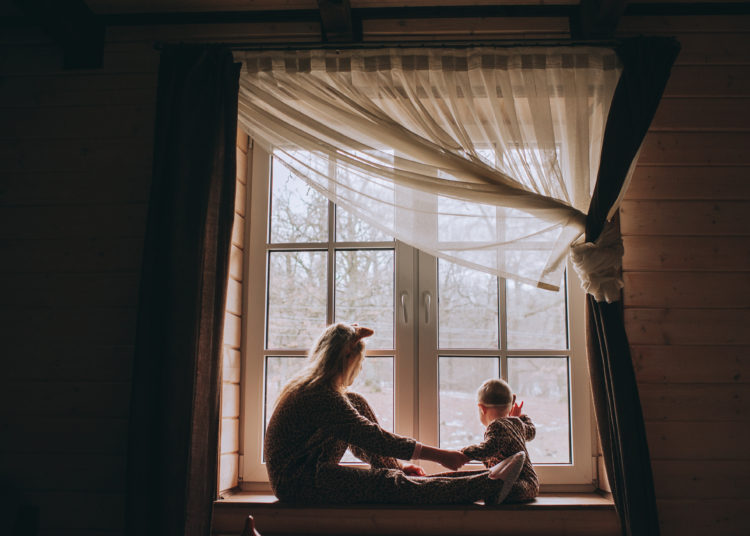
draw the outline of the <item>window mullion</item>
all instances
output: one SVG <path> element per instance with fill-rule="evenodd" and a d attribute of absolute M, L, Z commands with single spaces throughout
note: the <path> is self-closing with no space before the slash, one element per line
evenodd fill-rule
<path fill-rule="evenodd" d="M 327 274 L 326 279 L 327 283 L 326 320 L 326 324 L 330 324 L 334 322 L 335 314 L 335 239 L 335 209 L 333 201 L 328 201 L 328 232 L 327 255 Z"/>
<path fill-rule="evenodd" d="M 508 354 L 507 331 L 508 318 L 507 317 L 507 287 L 505 278 L 498 278 L 499 313 L 498 317 L 500 324 L 499 328 L 500 338 L 499 357 L 500 355 L 500 372 L 502 378 L 508 379 Z"/>

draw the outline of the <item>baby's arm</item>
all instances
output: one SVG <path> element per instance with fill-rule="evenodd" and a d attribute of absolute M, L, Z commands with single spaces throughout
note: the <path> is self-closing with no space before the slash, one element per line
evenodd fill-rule
<path fill-rule="evenodd" d="M 526 441 L 534 440 L 536 431 L 535 426 L 528 415 L 523 414 L 519 416 L 523 427 L 524 435 Z"/>
<path fill-rule="evenodd" d="M 496 455 L 500 448 L 499 439 L 497 434 L 489 433 L 489 426 L 488 428 L 488 432 L 485 432 L 484 441 L 481 443 L 465 447 L 461 450 L 469 459 L 483 461 L 491 457 Z"/>

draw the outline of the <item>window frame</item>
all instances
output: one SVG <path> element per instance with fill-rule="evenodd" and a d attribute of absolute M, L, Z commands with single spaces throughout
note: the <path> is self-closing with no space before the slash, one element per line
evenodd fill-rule
<path fill-rule="evenodd" d="M 441 352 L 437 347 L 437 299 L 437 259 L 398 241 L 367 244 L 368 249 L 393 248 L 395 257 L 394 304 L 394 350 L 368 350 L 368 355 L 394 355 L 394 429 L 396 433 L 413 437 L 426 444 L 437 445 L 439 430 L 439 403 L 437 395 L 439 355 L 496 355 L 502 351 L 506 355 L 561 356 L 559 351 L 450 350 Z M 249 243 L 245 253 L 244 266 L 247 304 L 244 331 L 240 441 L 239 481 L 244 489 L 268 486 L 268 477 L 262 459 L 262 440 L 264 423 L 264 400 L 265 356 L 306 356 L 306 350 L 265 350 L 265 318 L 267 302 L 267 247 L 272 155 L 254 142 L 250 178 L 250 214 L 247 220 Z M 573 269 L 567 269 L 570 389 L 571 464 L 544 464 L 535 467 L 544 491 L 591 491 L 595 489 L 596 461 L 595 437 L 585 352 L 584 295 Z M 336 249 L 347 249 L 346 242 L 330 242 L 327 246 L 299 244 L 289 244 L 290 249 L 328 249 L 330 257 Z M 417 321 L 427 312 L 421 299 L 426 292 L 432 292 L 428 322 Z M 429 473 L 444 470 L 434 463 L 421 461 Z M 329 210 L 329 230 L 335 226 L 333 210 Z M 329 299 L 327 318 L 333 318 L 333 302 Z M 476 469 L 475 465 L 467 465 L 464 469 Z M 412 355 L 412 359 L 395 357 Z"/>

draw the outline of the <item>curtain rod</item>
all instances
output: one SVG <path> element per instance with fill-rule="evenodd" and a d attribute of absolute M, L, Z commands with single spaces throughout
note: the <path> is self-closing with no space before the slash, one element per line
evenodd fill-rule
<path fill-rule="evenodd" d="M 583 46 L 613 47 L 622 44 L 622 40 L 613 39 L 607 40 L 538 39 L 527 40 L 503 40 L 444 41 L 386 42 L 332 43 L 313 42 L 288 44 L 270 43 L 226 42 L 205 42 L 193 43 L 185 42 L 173 43 L 158 41 L 154 43 L 154 49 L 159 50 L 172 45 L 196 45 L 221 46 L 237 51 L 284 51 L 307 50 L 356 50 L 398 48 L 458 48 L 487 47 L 504 48 L 519 47 L 566 46 L 570 47 Z"/>

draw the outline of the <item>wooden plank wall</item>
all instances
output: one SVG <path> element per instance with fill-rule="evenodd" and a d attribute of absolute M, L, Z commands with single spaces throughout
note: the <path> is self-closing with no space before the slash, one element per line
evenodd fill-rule
<path fill-rule="evenodd" d="M 683 47 L 644 146 L 635 175 L 620 212 L 626 252 L 624 263 L 626 322 L 645 417 L 663 536 L 693 534 L 744 535 L 750 533 L 746 512 L 750 509 L 750 449 L 746 448 L 750 435 L 750 218 L 750 16 L 705 16 L 701 17 L 625 18 L 620 26 L 622 33 L 676 35 Z"/>
<path fill-rule="evenodd" d="M 242 340 L 243 290 L 243 261 L 245 253 L 245 232 L 246 225 L 248 153 L 249 141 L 247 134 L 238 128 L 237 143 L 237 174 L 235 208 L 227 299 L 225 317 L 223 356 L 222 400 L 222 414 L 220 440 L 220 461 L 218 475 L 220 492 L 238 486 L 238 476 L 240 445 L 239 437 L 240 423 L 240 391 Z"/>
<path fill-rule="evenodd" d="M 0 373 L 0 470 L 3 491 L 14 501 L 31 505 L 38 515 L 40 535 L 107 534 L 122 532 L 124 520 L 125 463 L 132 363 L 138 291 L 151 173 L 156 77 L 159 55 L 149 46 L 127 43 L 107 43 L 103 70 L 61 72 L 62 54 L 39 33 L 3 28 L 0 46 L 0 219 L 0 310 L 2 369 Z M 10 527 L 13 517 L 4 515 L 0 527 Z"/>

